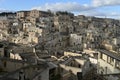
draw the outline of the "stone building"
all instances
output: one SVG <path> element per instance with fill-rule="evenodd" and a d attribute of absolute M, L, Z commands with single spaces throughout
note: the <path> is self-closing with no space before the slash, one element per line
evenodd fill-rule
<path fill-rule="evenodd" d="M 30 11 L 18 11 L 17 14 L 17 18 L 19 19 L 23 19 L 29 16 L 30 16 Z"/>
<path fill-rule="evenodd" d="M 69 32 L 73 32 L 72 20 L 71 20 L 71 17 L 67 15 L 59 15 L 59 16 L 56 16 L 54 17 L 54 25 L 55 25 L 56 30 L 58 30 L 61 34 L 68 34 Z M 70 29 L 69 29 L 70 28 Z M 72 30 L 71 29 L 72 29 Z M 69 31 L 70 30 L 70 31 Z"/>
<path fill-rule="evenodd" d="M 119 54 L 115 53 L 105 50 L 99 50 L 98 59 L 98 73 L 103 74 L 116 74 L 120 73 L 120 62 L 119 58 L 120 58 Z"/>
<path fill-rule="evenodd" d="M 38 18 L 41 17 L 47 17 L 51 16 L 51 13 L 43 11 L 35 10 L 36 9 L 30 11 L 30 17 Z"/>

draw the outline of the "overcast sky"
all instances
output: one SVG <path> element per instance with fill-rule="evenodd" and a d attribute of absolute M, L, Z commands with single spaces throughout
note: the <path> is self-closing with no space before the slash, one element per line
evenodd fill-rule
<path fill-rule="evenodd" d="M 0 10 L 3 11 L 12 11 L 27 10 L 35 9 L 42 10 L 47 10 L 49 9 L 53 11 L 67 11 L 75 13 L 75 15 L 81 14 L 79 15 L 93 16 L 106 17 L 120 19 L 120 0 L 0 0 Z"/>

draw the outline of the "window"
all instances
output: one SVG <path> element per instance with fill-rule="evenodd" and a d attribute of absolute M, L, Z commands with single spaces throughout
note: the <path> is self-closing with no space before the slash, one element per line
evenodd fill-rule
<path fill-rule="evenodd" d="M 107 62 L 107 55 L 101 53 L 100 55 L 100 59 L 101 59 Z"/>
<path fill-rule="evenodd" d="M 103 59 L 103 54 L 101 52 L 100 57 L 100 59 Z"/>
<path fill-rule="evenodd" d="M 107 60 L 107 62 L 110 63 L 110 57 L 108 55 Z"/>
<path fill-rule="evenodd" d="M 78 67 L 81 68 L 81 65 L 79 63 Z"/>
<path fill-rule="evenodd" d="M 115 67 L 120 69 L 120 61 L 117 61 L 116 59 L 116 63 Z"/>
<path fill-rule="evenodd" d="M 114 59 L 112 58 L 110 58 L 110 64 L 114 65 L 112 64 L 114 64 Z"/>

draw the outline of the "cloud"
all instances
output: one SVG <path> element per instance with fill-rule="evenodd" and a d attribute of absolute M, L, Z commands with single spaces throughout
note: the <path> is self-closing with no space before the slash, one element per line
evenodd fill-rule
<path fill-rule="evenodd" d="M 89 11 L 85 11 L 78 13 L 81 15 L 85 14 L 83 15 L 88 16 L 94 16 L 96 17 L 107 18 L 105 17 L 109 18 L 120 19 L 120 13 L 118 12 L 110 12 L 112 13 L 103 12 L 96 10 L 87 10 Z"/>
<path fill-rule="evenodd" d="M 90 10 L 88 11 L 80 12 L 80 14 L 83 14 L 87 16 L 106 16 L 106 14 L 98 11 L 96 10 Z"/>
<path fill-rule="evenodd" d="M 92 4 L 94 7 L 105 6 L 110 6 L 119 5 L 120 4 L 120 0 L 92 0 Z"/>
<path fill-rule="evenodd" d="M 84 11 L 92 9 L 98 8 L 102 6 L 110 6 L 119 5 L 120 4 L 120 0 L 91 0 L 91 4 L 90 5 L 86 4 L 81 4 L 77 2 L 70 2 L 64 3 L 60 2 L 54 3 L 47 3 L 42 6 L 38 6 L 31 8 L 33 9 L 44 10 L 45 11 L 49 9 L 49 10 L 54 11 L 68 11 L 73 12 Z"/>
<path fill-rule="evenodd" d="M 34 7 L 32 9 L 44 10 L 45 11 L 49 9 L 52 11 L 65 11 L 76 12 L 80 11 L 87 10 L 91 9 L 93 7 L 88 6 L 90 5 L 84 4 L 82 5 L 76 2 L 68 2 L 66 3 L 53 3 L 55 4 L 46 3 L 46 4 L 42 6 Z"/>
<path fill-rule="evenodd" d="M 108 17 L 111 17 L 111 15 L 113 19 L 113 17 L 117 17 L 116 18 L 120 16 L 120 13 L 118 11 L 114 12 L 109 12 L 109 13 L 105 11 L 99 11 L 100 8 L 106 6 L 112 6 L 119 5 L 120 3 L 120 1 L 118 0 L 91 0 L 91 4 L 81 4 L 78 2 L 69 2 L 65 3 L 63 2 L 51 3 L 47 3 L 42 6 L 37 6 L 32 8 L 32 9 L 36 9 L 45 11 L 49 10 L 54 11 L 65 11 L 74 12 L 76 16 L 77 15 L 80 14 L 88 16 L 95 16 L 106 17 L 104 16 Z"/>
<path fill-rule="evenodd" d="M 6 9 L 0 8 L 0 13 L 3 12 L 16 12 L 12 10 L 8 10 Z"/>

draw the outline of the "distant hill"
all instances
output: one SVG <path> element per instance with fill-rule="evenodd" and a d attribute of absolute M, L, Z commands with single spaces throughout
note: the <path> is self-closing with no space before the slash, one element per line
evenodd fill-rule
<path fill-rule="evenodd" d="M 16 12 L 2 12 L 1 11 L 0 16 L 7 16 L 12 15 L 16 15 Z"/>

